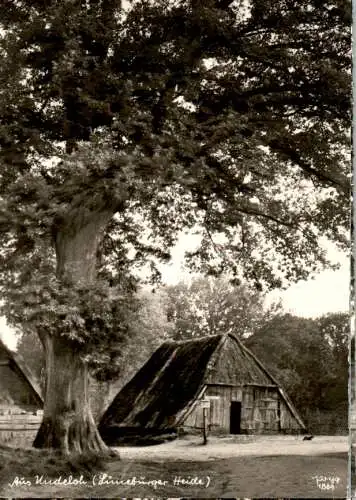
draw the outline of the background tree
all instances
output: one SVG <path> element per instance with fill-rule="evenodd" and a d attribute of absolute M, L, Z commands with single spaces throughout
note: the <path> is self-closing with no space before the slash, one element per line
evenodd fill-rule
<path fill-rule="evenodd" d="M 348 372 L 349 318 L 347 313 L 331 313 L 316 319 L 302 318 L 288 314 L 277 316 L 246 340 L 246 344 L 261 360 L 269 368 L 289 394 L 312 432 L 331 434 L 347 431 L 348 404 Z"/>
<path fill-rule="evenodd" d="M 138 291 L 137 298 L 139 305 L 137 312 L 131 321 L 130 328 L 130 336 L 127 336 L 124 341 L 120 343 L 113 359 L 108 363 L 100 363 L 99 368 L 99 378 L 110 380 L 114 378 L 115 382 L 114 391 L 123 386 L 141 367 L 159 346 L 172 335 L 173 324 L 167 317 L 166 311 L 168 300 L 164 288 L 159 288 L 153 293 L 148 289 L 142 289 Z M 108 350 L 108 354 L 113 351 Z"/>
<path fill-rule="evenodd" d="M 220 334 L 232 333 L 243 339 L 250 335 L 272 316 L 280 311 L 280 306 L 275 304 L 268 308 L 265 306 L 263 294 L 245 285 L 234 285 L 226 278 L 213 278 L 199 277 L 189 283 L 181 282 L 176 285 L 167 287 L 168 302 L 167 311 L 168 318 L 172 325 L 170 336 L 176 340 L 183 340 L 195 337 Z"/>
<path fill-rule="evenodd" d="M 181 228 L 201 228 L 201 247 L 189 256 L 192 268 L 215 274 L 227 269 L 238 279 L 248 279 L 258 287 L 274 287 L 305 276 L 328 263 L 319 236 L 333 239 L 339 246 L 347 246 L 349 184 L 346 157 L 349 120 L 349 45 L 350 5 L 345 1 L 253 1 L 249 3 L 190 0 L 175 2 L 143 0 L 131 3 L 126 13 L 118 0 L 65 1 L 6 0 L 2 11 L 0 93 L 1 284 L 6 303 L 4 309 L 9 321 L 38 332 L 46 352 L 46 391 L 44 419 L 34 445 L 61 448 L 64 452 L 106 449 L 94 424 L 88 403 L 87 372 L 89 358 L 107 360 L 107 351 L 129 335 L 128 313 L 135 315 L 135 267 L 146 263 L 156 277 L 155 260 L 169 258 L 169 251 Z"/>

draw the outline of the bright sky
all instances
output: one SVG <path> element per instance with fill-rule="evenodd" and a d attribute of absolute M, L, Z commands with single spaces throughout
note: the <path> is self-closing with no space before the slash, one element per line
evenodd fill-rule
<path fill-rule="evenodd" d="M 270 294 L 268 298 L 270 301 L 281 299 L 284 310 L 298 316 L 309 317 L 317 317 L 330 312 L 345 312 L 349 310 L 349 291 L 350 281 L 349 260 L 347 256 L 331 249 L 331 258 L 336 262 L 340 263 L 340 269 L 336 271 L 324 271 L 317 275 L 312 279 L 305 281 L 300 281 L 284 291 L 275 291 Z M 172 250 L 172 260 L 170 264 L 162 266 L 161 270 L 163 275 L 164 282 L 168 284 L 173 284 L 189 276 L 188 272 L 184 269 L 183 264 L 184 251 L 193 249 L 197 244 L 199 238 L 186 235 L 180 239 L 179 244 Z M 11 348 L 15 348 L 16 344 L 16 337 L 14 331 L 6 325 L 5 319 L 0 317 L 0 338 Z"/>
<path fill-rule="evenodd" d="M 349 266 L 345 257 L 345 261 L 339 271 L 324 271 L 316 276 L 315 278 L 307 281 L 300 281 L 283 292 L 275 291 L 270 294 L 270 298 L 281 298 L 285 310 L 298 316 L 311 317 L 317 317 L 330 312 L 345 312 L 349 310 L 349 289 L 350 283 Z"/>
<path fill-rule="evenodd" d="M 325 270 L 314 277 L 306 281 L 300 281 L 284 291 L 277 290 L 270 293 L 268 298 L 270 301 L 281 299 L 285 311 L 299 316 L 308 317 L 317 317 L 330 312 L 345 312 L 349 310 L 350 269 L 348 256 L 337 251 L 333 248 L 327 249 L 333 262 L 340 264 L 340 269 L 336 271 Z M 165 282 L 171 284 L 175 283 L 189 275 L 185 272 L 183 267 L 183 260 L 184 250 L 194 250 L 199 238 L 186 235 L 182 237 L 180 244 L 176 246 L 172 253 L 172 261 L 169 265 L 162 267 Z"/>
<path fill-rule="evenodd" d="M 298 316 L 309 317 L 317 317 L 330 312 L 345 312 L 349 310 L 349 286 L 350 282 L 349 267 L 348 261 L 345 257 L 342 262 L 340 269 L 336 271 L 324 271 L 320 273 L 313 278 L 306 281 L 300 281 L 294 284 L 284 291 L 275 290 L 269 294 L 267 302 L 281 299 L 284 310 Z M 171 266 L 165 276 L 166 283 L 173 284 L 187 276 L 183 271 L 179 272 Z"/>

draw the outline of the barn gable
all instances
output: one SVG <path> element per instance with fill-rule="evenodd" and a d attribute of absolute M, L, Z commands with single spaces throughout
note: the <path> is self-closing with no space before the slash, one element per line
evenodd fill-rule
<path fill-rule="evenodd" d="M 206 383 L 224 383 L 236 385 L 241 385 L 242 380 L 244 384 L 253 383 L 264 385 L 274 383 L 269 374 L 256 359 L 248 349 L 234 336 L 227 335 L 221 338 L 219 349 L 213 359 L 212 365 L 206 377 Z"/>
<path fill-rule="evenodd" d="M 104 439 L 109 442 L 112 436 L 123 433 L 119 431 L 135 429 L 139 432 L 163 432 L 179 427 L 201 428 L 201 409 L 200 400 L 207 396 L 220 400 L 211 406 L 212 426 L 221 427 L 229 432 L 229 423 L 232 401 L 239 401 L 243 409 L 241 432 L 250 432 L 264 427 L 255 425 L 253 421 L 263 418 L 278 420 L 278 425 L 265 425 L 265 430 L 278 431 L 284 418 L 285 428 L 304 429 L 304 425 L 293 406 L 275 380 L 251 352 L 233 335 L 217 335 L 181 342 L 166 342 L 159 348 L 133 378 L 117 395 L 101 420 L 99 429 Z M 253 401 L 259 397 L 259 404 L 260 410 Z M 214 424 L 214 411 L 218 415 Z"/>
<path fill-rule="evenodd" d="M 25 363 L 23 359 L 19 354 L 14 352 L 7 348 L 0 339 L 0 409 L 7 411 L 34 411 L 43 407 L 43 401 L 41 389 L 37 381 Z"/>

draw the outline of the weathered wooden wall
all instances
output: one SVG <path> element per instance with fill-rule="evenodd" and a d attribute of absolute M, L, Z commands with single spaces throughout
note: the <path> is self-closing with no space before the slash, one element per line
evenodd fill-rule
<path fill-rule="evenodd" d="M 8 408 L 7 412 L 3 406 L 0 412 L 0 444 L 17 447 L 31 447 L 42 420 L 42 411 L 38 411 L 33 413 L 16 413 L 13 408 Z"/>
<path fill-rule="evenodd" d="M 268 387 L 246 386 L 243 391 L 242 410 L 241 429 L 242 433 L 254 434 L 267 433 L 273 434 L 280 432 L 280 398 L 276 388 Z"/>
<path fill-rule="evenodd" d="M 207 418 L 209 427 L 212 432 L 217 431 L 222 431 L 229 432 L 230 424 L 230 405 L 231 401 L 241 401 L 242 392 L 241 388 L 221 384 L 208 386 L 204 394 L 203 398 L 211 396 L 218 396 L 218 399 L 212 399 L 210 403 L 210 408 L 207 412 Z M 184 428 L 196 428 L 201 429 L 203 425 L 203 413 L 201 404 L 197 402 L 184 421 Z"/>
<path fill-rule="evenodd" d="M 241 434 L 262 434 L 293 433 L 300 430 L 299 425 L 282 399 L 276 387 L 260 387 L 251 385 L 243 386 L 229 386 L 224 384 L 208 385 L 203 398 L 216 397 L 210 400 L 210 408 L 207 412 L 208 422 L 210 432 L 226 433 L 230 433 L 230 423 L 231 401 L 237 401 L 241 402 Z M 201 429 L 203 425 L 203 413 L 201 404 L 198 402 L 188 414 L 183 426 L 186 430 L 193 429 Z"/>
<path fill-rule="evenodd" d="M 206 391 L 207 396 L 219 397 L 219 399 L 211 399 L 210 406 L 210 424 L 212 432 L 215 430 L 224 430 L 229 432 L 230 428 L 230 409 L 231 401 L 242 401 L 242 388 L 238 387 L 219 385 L 214 385 L 212 386 L 208 386 L 207 393 Z"/>

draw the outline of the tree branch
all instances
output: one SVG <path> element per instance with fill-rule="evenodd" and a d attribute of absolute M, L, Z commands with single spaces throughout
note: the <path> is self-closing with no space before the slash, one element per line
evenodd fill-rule
<path fill-rule="evenodd" d="M 294 149 L 283 144 L 277 140 L 270 140 L 272 141 L 267 141 L 267 145 L 273 150 L 288 157 L 291 161 L 297 165 L 306 173 L 311 176 L 316 178 L 321 181 L 326 183 L 331 186 L 340 188 L 342 192 L 347 196 L 350 192 L 350 185 L 349 181 L 337 173 L 325 172 L 316 169 L 309 164 L 309 163 L 302 159 L 300 154 Z"/>
<path fill-rule="evenodd" d="M 237 211 L 244 214 L 249 215 L 260 217 L 270 220 L 280 225 L 291 228 L 295 227 L 295 223 L 293 222 L 289 222 L 278 218 L 271 214 L 262 211 L 257 209 L 256 206 L 251 204 L 250 206 L 246 206 L 244 207 L 240 206 L 236 206 Z"/>

